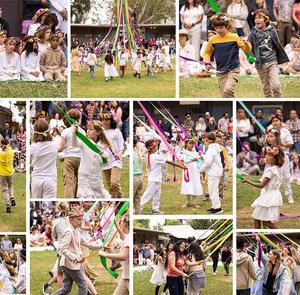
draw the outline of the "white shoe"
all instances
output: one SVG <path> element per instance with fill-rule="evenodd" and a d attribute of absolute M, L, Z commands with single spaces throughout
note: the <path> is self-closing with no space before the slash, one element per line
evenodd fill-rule
<path fill-rule="evenodd" d="M 294 200 L 292 196 L 289 196 L 288 199 L 288 203 L 290 204 L 294 204 Z"/>
<path fill-rule="evenodd" d="M 216 275 L 216 273 L 214 272 L 211 274 Z"/>

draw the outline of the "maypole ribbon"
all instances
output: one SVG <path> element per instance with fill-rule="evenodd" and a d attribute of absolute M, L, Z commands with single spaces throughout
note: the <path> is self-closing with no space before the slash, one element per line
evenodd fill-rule
<path fill-rule="evenodd" d="M 236 175 L 236 179 L 242 181 L 245 179 L 243 175 L 242 177 L 242 174 L 237 172 Z M 251 180 L 251 182 L 256 183 L 262 183 L 258 180 Z"/>
<path fill-rule="evenodd" d="M 211 234 L 203 241 L 202 241 L 201 245 L 205 245 L 203 244 L 207 243 L 208 240 L 221 228 L 222 228 L 222 226 L 226 224 L 229 220 L 229 219 L 225 220 L 212 234 Z"/>

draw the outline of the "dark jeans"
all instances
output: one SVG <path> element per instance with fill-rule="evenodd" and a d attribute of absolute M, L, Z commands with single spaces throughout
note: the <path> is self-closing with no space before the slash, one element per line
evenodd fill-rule
<path fill-rule="evenodd" d="M 226 274 L 229 274 L 229 267 L 230 263 L 226 262 L 225 264 L 224 262 L 224 268 L 226 272 Z"/>
<path fill-rule="evenodd" d="M 237 290 L 236 295 L 250 295 L 251 294 L 250 289 L 246 289 L 242 290 Z"/>
<path fill-rule="evenodd" d="M 184 287 L 183 280 L 181 276 L 177 277 L 173 277 L 167 276 L 167 283 L 170 295 L 184 295 Z"/>
<path fill-rule="evenodd" d="M 300 142 L 295 142 L 294 145 L 295 151 L 296 149 L 297 154 L 300 154 Z"/>
<path fill-rule="evenodd" d="M 267 290 L 263 285 L 262 295 L 277 295 L 277 292 L 273 292 L 272 290 Z"/>
<path fill-rule="evenodd" d="M 91 80 L 94 76 L 95 70 L 95 66 L 89 66 L 90 70 L 90 78 Z"/>
<path fill-rule="evenodd" d="M 128 118 L 123 122 L 121 131 L 124 139 L 125 141 L 126 139 L 129 135 L 129 118 Z"/>
<path fill-rule="evenodd" d="M 213 272 L 216 272 L 218 265 L 218 259 L 214 259 L 213 257 Z"/>

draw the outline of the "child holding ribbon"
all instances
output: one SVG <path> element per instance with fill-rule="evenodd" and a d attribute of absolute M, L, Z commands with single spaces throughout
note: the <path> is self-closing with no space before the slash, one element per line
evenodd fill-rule
<path fill-rule="evenodd" d="M 280 170 L 284 163 L 284 153 L 281 147 L 266 147 L 266 154 L 265 163 L 270 166 L 265 169 L 260 183 L 254 183 L 247 179 L 243 179 L 242 181 L 251 185 L 257 188 L 260 188 L 261 190 L 260 196 L 255 200 L 251 206 L 254 210 L 252 216 L 254 220 L 254 225 L 255 229 L 260 229 L 262 225 L 264 225 L 272 229 L 277 227 L 274 223 L 278 221 L 280 217 L 280 208 L 282 205 L 282 196 L 280 190 L 279 190 L 282 182 L 281 179 L 281 174 Z"/>
<path fill-rule="evenodd" d="M 38 119 L 34 125 L 33 130 L 32 143 L 30 147 L 31 164 L 32 170 L 31 176 L 32 176 L 31 186 L 32 194 L 32 198 L 56 198 L 57 194 L 57 171 L 56 162 L 58 150 L 58 144 L 54 142 L 52 137 L 50 133 L 50 128 L 48 122 L 44 119 L 40 118 L 42 119 Z"/>
<path fill-rule="evenodd" d="M 73 147 L 77 147 L 81 149 L 82 155 L 78 172 L 78 185 L 77 198 L 108 198 L 111 196 L 104 187 L 102 175 L 102 168 L 106 165 L 108 156 L 104 150 L 105 145 L 107 148 L 110 144 L 104 133 L 102 126 L 98 122 L 94 121 L 89 123 L 87 131 L 87 138 L 95 144 L 101 146 L 99 154 L 90 149 L 87 145 L 77 139 L 76 132 L 78 132 L 78 127 L 74 126 L 74 131 L 73 135 L 72 142 Z"/>
<path fill-rule="evenodd" d="M 182 165 L 174 162 L 168 161 L 166 155 L 161 155 L 157 153 L 158 149 L 157 141 L 153 140 L 148 140 L 145 144 L 145 146 L 148 151 L 148 184 L 146 189 L 141 199 L 141 212 L 142 212 L 144 205 L 153 198 L 152 205 L 152 209 L 151 214 L 165 214 L 160 209 L 161 185 L 162 183 L 162 166 L 166 163 L 170 164 L 170 165 L 178 167 L 182 169 L 186 168 Z"/>

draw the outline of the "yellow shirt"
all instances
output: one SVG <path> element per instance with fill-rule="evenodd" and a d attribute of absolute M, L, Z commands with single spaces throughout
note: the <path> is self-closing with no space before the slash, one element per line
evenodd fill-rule
<path fill-rule="evenodd" d="M 14 174 L 13 162 L 14 154 L 11 148 L 12 147 L 7 147 L 4 151 L 0 151 L 0 176 L 10 176 Z"/>
<path fill-rule="evenodd" d="M 230 158 L 226 149 L 223 145 L 219 144 L 220 148 L 221 148 L 221 152 L 223 153 L 225 164 L 225 168 L 229 170 L 230 168 Z"/>

